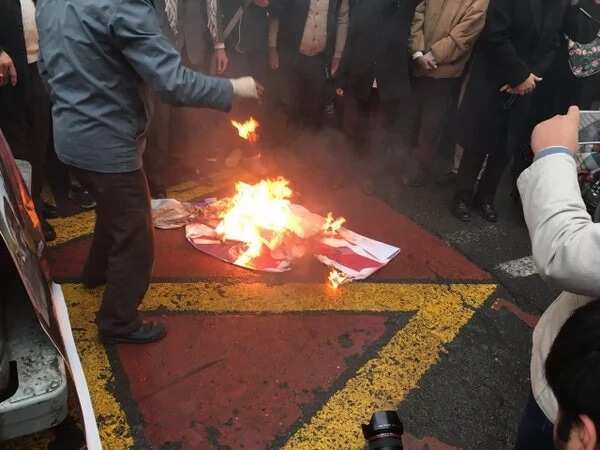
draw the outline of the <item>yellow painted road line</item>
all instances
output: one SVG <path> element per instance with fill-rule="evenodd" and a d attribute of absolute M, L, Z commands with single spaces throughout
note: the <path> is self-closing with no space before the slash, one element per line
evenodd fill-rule
<path fill-rule="evenodd" d="M 52 219 L 48 221 L 55 229 L 57 236 L 55 240 L 49 243 L 51 247 L 63 244 L 71 240 L 92 234 L 94 229 L 95 221 L 95 211 L 85 211 L 68 217 Z M 214 179 L 207 183 L 198 185 L 197 183 L 189 182 L 183 183 L 173 187 L 169 190 L 168 195 L 170 198 L 174 198 L 180 201 L 188 201 L 208 194 L 226 186 L 230 173 L 220 173 Z"/>
<path fill-rule="evenodd" d="M 419 381 L 428 370 L 438 361 L 440 352 L 445 351 L 444 345 L 450 343 L 474 314 L 476 310 L 465 306 L 465 302 L 472 307 L 480 307 L 494 290 L 494 286 L 478 285 L 452 287 L 453 292 L 443 296 L 431 298 L 421 307 L 407 325 L 395 335 L 378 353 L 376 357 L 367 362 L 345 386 L 331 397 L 320 411 L 291 438 L 282 449 L 288 450 L 363 449 L 364 443 L 359 424 L 368 422 L 370 415 L 377 410 L 388 409 L 396 409 L 408 392 L 417 387 Z"/>
<path fill-rule="evenodd" d="M 495 290 L 495 284 L 455 284 L 449 285 L 382 283 L 354 283 L 334 292 L 323 284 L 306 284 L 296 283 L 272 286 L 262 283 L 236 283 L 197 282 L 193 283 L 152 283 L 143 303 L 145 311 L 161 310 L 187 312 L 234 313 L 238 312 L 281 313 L 314 311 L 417 312 L 405 327 L 401 330 L 339 391 L 329 400 L 313 419 L 298 431 L 285 446 L 287 450 L 344 449 L 363 448 L 358 426 L 373 410 L 388 406 L 396 406 L 438 359 L 446 344 L 452 341 L 475 312 Z M 101 299 L 102 289 L 86 290 L 81 285 L 65 284 L 63 288 L 69 307 L 78 348 L 82 358 L 97 415 L 100 420 L 101 435 L 106 447 L 115 450 L 131 448 L 133 443 L 129 426 L 117 400 L 108 387 L 114 380 L 104 347 L 98 343 L 94 318 Z"/>
<path fill-rule="evenodd" d="M 104 449 L 116 450 L 132 448 L 134 443 L 126 415 L 109 387 L 115 381 L 107 354 L 104 347 L 98 340 L 95 322 L 95 316 L 100 303 L 101 293 L 97 293 L 91 302 L 80 301 L 79 297 L 73 293 L 73 285 L 64 285 L 63 288 L 65 297 L 70 313 L 69 313 L 74 336 L 85 373 L 99 426 L 100 434 Z"/>

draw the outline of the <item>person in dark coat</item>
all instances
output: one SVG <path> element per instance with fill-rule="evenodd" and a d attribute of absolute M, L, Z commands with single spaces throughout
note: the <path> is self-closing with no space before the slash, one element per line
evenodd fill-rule
<path fill-rule="evenodd" d="M 46 240 L 53 240 L 56 236 L 52 227 L 45 219 L 41 194 L 44 181 L 45 164 L 50 135 L 50 107 L 49 98 L 38 72 L 39 51 L 37 29 L 35 22 L 35 2 L 31 0 L 0 0 L 0 126 L 15 157 L 29 162 L 32 167 L 32 179 L 31 194 L 36 206 Z"/>
<path fill-rule="evenodd" d="M 497 222 L 497 215 L 494 205 L 495 194 L 502 175 L 511 155 L 528 147 L 529 117 L 534 110 L 539 117 L 546 115 L 541 110 L 536 111 L 536 99 L 555 94 L 545 89 L 544 84 L 563 42 L 562 30 L 570 0 L 490 0 L 486 24 L 473 58 L 470 76 L 459 112 L 461 127 L 458 138 L 465 151 L 459 172 L 452 213 L 463 222 L 471 219 L 471 204 L 475 205 L 489 222 Z M 487 155 L 487 165 L 476 188 L 477 179 Z"/>
<path fill-rule="evenodd" d="M 384 158 L 381 150 L 370 156 L 370 148 L 374 142 L 373 133 L 368 133 L 375 128 L 367 123 L 375 103 L 383 119 L 383 128 L 385 132 L 385 147 L 396 158 L 408 154 L 414 121 L 411 105 L 410 58 L 408 47 L 411 25 L 417 1 L 412 0 L 354 0 L 351 4 L 351 13 L 348 40 L 344 51 L 336 84 L 338 95 L 343 95 L 343 128 L 350 137 L 359 156 L 365 157 L 366 178 L 362 184 L 366 194 L 373 194 L 373 178 L 379 170 Z"/>
<path fill-rule="evenodd" d="M 269 49 L 272 69 L 280 65 L 291 91 L 291 121 L 314 128 L 321 128 L 326 103 L 330 77 L 335 76 L 338 71 L 348 32 L 349 10 L 349 0 L 271 0 L 270 11 L 276 21 L 276 26 L 270 28 Z"/>

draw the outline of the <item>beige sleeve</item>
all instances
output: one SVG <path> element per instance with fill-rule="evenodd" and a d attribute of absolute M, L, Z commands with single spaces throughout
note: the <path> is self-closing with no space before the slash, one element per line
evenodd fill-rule
<path fill-rule="evenodd" d="M 451 30 L 447 36 L 432 44 L 431 50 L 438 64 L 450 63 L 462 57 L 466 54 L 471 51 L 480 34 L 484 27 L 488 3 L 488 0 L 474 0 L 467 10 L 459 23 Z"/>
<path fill-rule="evenodd" d="M 269 48 L 277 48 L 278 37 L 279 29 L 279 19 L 271 15 L 269 17 L 268 44 Z"/>
<path fill-rule="evenodd" d="M 334 56 L 334 58 L 341 58 L 344 51 L 348 34 L 349 24 L 349 15 L 350 9 L 349 0 L 342 0 L 339 11 L 338 18 L 338 23 Z"/>
<path fill-rule="evenodd" d="M 409 49 L 411 54 L 414 54 L 418 52 L 425 52 L 424 31 L 424 23 L 426 2 L 422 1 L 415 9 L 415 14 L 412 21 L 411 28 L 411 32 L 409 40 Z"/>

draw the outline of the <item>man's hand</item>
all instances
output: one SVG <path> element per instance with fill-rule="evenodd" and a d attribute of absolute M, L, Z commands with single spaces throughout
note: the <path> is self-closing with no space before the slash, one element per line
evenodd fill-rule
<path fill-rule="evenodd" d="M 0 51 L 0 87 L 7 85 L 9 83 L 14 87 L 17 83 L 18 79 L 16 69 L 12 60 L 10 56 L 4 51 Z"/>
<path fill-rule="evenodd" d="M 433 52 L 429 52 L 423 56 L 419 56 L 416 60 L 417 63 L 421 69 L 425 71 L 429 71 L 434 70 L 438 68 L 437 61 L 436 63 L 435 58 L 432 53 Z"/>
<path fill-rule="evenodd" d="M 277 48 L 273 47 L 269 47 L 269 65 L 272 70 L 278 70 L 280 65 L 279 58 L 279 54 Z"/>
<path fill-rule="evenodd" d="M 254 0 L 255 5 L 256 5 L 260 7 L 265 8 L 269 6 L 270 4 L 270 0 Z"/>
<path fill-rule="evenodd" d="M 216 68 L 217 74 L 223 74 L 226 70 L 228 66 L 229 60 L 228 62 L 228 58 L 225 48 L 220 48 L 215 50 L 214 55 L 215 62 L 214 67 Z"/>
<path fill-rule="evenodd" d="M 253 77 L 241 77 L 243 78 L 232 79 L 230 80 L 233 87 L 234 95 L 243 98 L 255 99 L 259 99 L 263 96 L 264 92 L 264 87 L 260 84 L 255 81 Z"/>
<path fill-rule="evenodd" d="M 545 149 L 552 147 L 566 147 L 572 154 L 576 153 L 579 147 L 578 141 L 580 114 L 578 106 L 571 106 L 568 111 L 567 115 L 558 115 L 537 125 L 532 133 L 531 142 L 531 147 L 534 155 Z"/>
<path fill-rule="evenodd" d="M 332 59 L 331 68 L 331 76 L 334 77 L 335 77 L 339 69 L 340 65 L 341 58 L 339 57 L 335 57 Z"/>
<path fill-rule="evenodd" d="M 523 96 L 529 94 L 535 90 L 537 83 L 542 81 L 544 79 L 532 73 L 531 73 L 526 80 L 521 83 L 516 87 L 512 87 L 508 85 L 504 85 L 500 90 L 500 92 L 506 92 L 510 94 Z"/>

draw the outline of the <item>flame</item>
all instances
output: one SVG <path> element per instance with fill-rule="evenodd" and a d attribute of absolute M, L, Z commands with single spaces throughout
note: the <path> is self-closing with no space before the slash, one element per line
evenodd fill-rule
<path fill-rule="evenodd" d="M 330 211 L 327 215 L 325 222 L 322 228 L 323 232 L 329 234 L 333 234 L 337 232 L 342 226 L 346 222 L 345 218 L 341 217 L 337 219 L 334 219 L 332 214 Z"/>
<path fill-rule="evenodd" d="M 345 274 L 344 273 L 333 268 L 330 272 L 328 278 L 330 285 L 333 289 L 337 289 L 341 285 L 351 281 L 351 279 Z"/>
<path fill-rule="evenodd" d="M 243 123 L 231 120 L 231 124 L 237 129 L 239 136 L 245 140 L 247 140 L 251 143 L 255 143 L 257 141 L 258 137 L 256 130 L 260 125 L 253 117 L 249 117 L 251 118 Z"/>
<path fill-rule="evenodd" d="M 236 193 L 229 201 L 229 207 L 222 211 L 219 216 L 221 220 L 216 229 L 217 234 L 224 239 L 239 241 L 247 244 L 247 248 L 236 260 L 236 264 L 246 265 L 261 254 L 263 247 L 273 250 L 281 245 L 287 232 L 298 232 L 300 225 L 298 220 L 292 213 L 290 199 L 293 193 L 289 186 L 289 181 L 281 177 L 275 180 L 263 180 L 253 186 L 239 181 L 236 186 Z"/>

